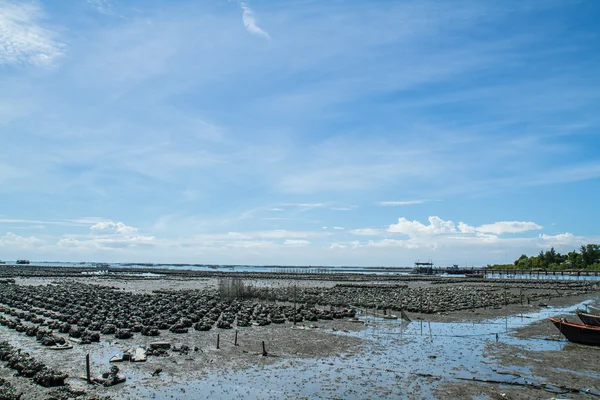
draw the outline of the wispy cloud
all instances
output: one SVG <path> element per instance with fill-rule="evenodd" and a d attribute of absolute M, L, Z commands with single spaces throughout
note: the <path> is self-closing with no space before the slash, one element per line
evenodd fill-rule
<path fill-rule="evenodd" d="M 40 7 L 33 3 L 15 2 L 8 0 L 0 1 L 0 64 L 31 65 L 48 67 L 55 65 L 60 57 L 64 55 L 65 46 L 57 40 L 57 34 L 49 28 L 41 24 L 44 14 Z"/>
<path fill-rule="evenodd" d="M 349 211 L 358 208 L 358 206 L 354 205 L 350 206 L 334 206 L 329 208 L 330 210 L 337 211 Z"/>
<path fill-rule="evenodd" d="M 42 220 L 22 219 L 4 218 L 0 218 L 0 224 L 11 224 L 16 223 L 20 224 L 43 225 L 73 226 L 88 226 L 95 223 L 103 221 L 102 219 L 96 218 L 71 219 L 58 221 L 52 220 Z"/>
<path fill-rule="evenodd" d="M 103 14 L 110 15 L 114 15 L 113 6 L 112 2 L 108 0 L 86 0 L 88 4 L 92 7 L 97 11 Z"/>
<path fill-rule="evenodd" d="M 384 231 L 379 229 L 369 228 L 363 228 L 359 229 L 355 229 L 348 232 L 352 234 L 354 235 L 367 236 L 380 236 L 386 232 Z"/>
<path fill-rule="evenodd" d="M 295 207 L 302 208 L 320 208 L 325 206 L 325 204 L 323 203 L 286 203 L 285 206 Z"/>
<path fill-rule="evenodd" d="M 244 26 L 249 33 L 266 38 L 266 39 L 270 39 L 270 35 L 265 31 L 259 27 L 254 16 L 253 10 L 248 6 L 246 2 L 241 2 L 240 5 L 243 12 L 242 17 Z"/>
<path fill-rule="evenodd" d="M 430 202 L 432 200 L 412 200 L 410 201 L 382 201 L 378 203 L 379 205 L 384 206 L 401 206 L 419 204 Z"/>
<path fill-rule="evenodd" d="M 267 2 L 232 0 L 229 6 L 209 1 L 155 1 L 128 19 L 105 18 L 102 14 L 132 11 L 134 5 L 118 0 L 78 0 L 71 2 L 0 0 L 0 194 L 2 198 L 0 231 L 38 236 L 45 243 L 35 250 L 47 259 L 150 259 L 248 263 L 283 262 L 357 263 L 410 261 L 418 251 L 420 257 L 456 254 L 485 262 L 503 246 L 530 254 L 541 246 L 585 240 L 577 232 L 593 233 L 597 227 L 587 215 L 599 193 L 592 180 L 600 178 L 598 92 L 595 28 L 578 22 L 587 10 L 560 2 L 533 1 L 546 9 L 542 16 L 530 5 L 515 1 L 512 7 L 474 0 L 451 4 L 430 0 L 381 3 L 298 1 Z M 310 240 L 310 249 L 283 245 L 285 240 Z M 89 234 L 91 226 L 108 221 L 107 234 Z M 18 163 L 14 157 L 35 153 L 35 163 Z M 442 213 L 463 218 L 450 221 L 425 219 Z M 345 247 L 330 257 L 327 251 L 333 242 Z M 548 227 L 556 220 L 558 230 L 537 229 L 527 221 Z M 140 230 L 119 234 L 118 220 L 126 226 Z M 318 237 L 296 232 L 313 230 L 326 234 Z M 90 212 L 105 217 L 75 219 Z M 61 65 L 47 71 L 33 65 Z M 406 210 L 404 221 L 397 220 L 399 209 Z M 443 204 L 428 203 L 426 199 L 445 199 Z M 537 207 L 541 195 L 548 207 Z"/>

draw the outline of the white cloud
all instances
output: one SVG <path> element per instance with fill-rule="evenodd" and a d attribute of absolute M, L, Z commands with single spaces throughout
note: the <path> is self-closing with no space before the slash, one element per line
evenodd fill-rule
<path fill-rule="evenodd" d="M 363 228 L 361 229 L 355 229 L 348 232 L 355 235 L 368 236 L 378 236 L 385 232 L 378 229 L 368 228 Z"/>
<path fill-rule="evenodd" d="M 41 66 L 52 66 L 64 53 L 64 45 L 55 40 L 56 34 L 43 26 L 39 22 L 43 17 L 43 12 L 39 7 L 32 3 L 5 1 L 0 1 L 0 64 L 13 64 L 17 65 L 26 64 Z"/>
<path fill-rule="evenodd" d="M 461 221 L 458 225 L 458 229 L 459 229 L 461 233 L 467 233 L 465 234 L 471 233 L 475 233 L 476 229 L 473 227 Z"/>
<path fill-rule="evenodd" d="M 422 249 L 435 250 L 437 247 L 437 243 L 429 241 L 425 242 L 421 242 L 412 240 L 383 239 L 379 241 L 369 240 L 365 247 L 397 247 L 406 249 L 411 250 Z"/>
<path fill-rule="evenodd" d="M 244 249 L 253 248 L 271 248 L 276 247 L 276 244 L 272 242 L 266 241 L 235 241 L 237 242 L 228 243 L 225 245 L 226 247 L 239 248 L 246 248 Z"/>
<path fill-rule="evenodd" d="M 329 235 L 329 233 L 320 231 L 302 231 L 280 230 L 266 230 L 262 231 L 231 232 L 225 233 L 210 233 L 194 235 L 189 239 L 198 243 L 209 241 L 239 241 L 259 239 L 303 239 L 315 237 L 321 237 Z"/>
<path fill-rule="evenodd" d="M 345 230 L 345 229 L 344 227 L 334 226 L 333 229 L 336 230 Z"/>
<path fill-rule="evenodd" d="M 403 217 L 399 218 L 398 223 L 389 225 L 388 232 L 402 233 L 412 237 L 428 235 L 434 235 L 456 233 L 456 227 L 452 221 L 445 221 L 436 216 L 429 216 L 429 225 L 425 225 L 418 221 L 409 221 Z"/>
<path fill-rule="evenodd" d="M 46 225 L 71 226 L 90 225 L 88 224 L 102 221 L 102 219 L 79 219 L 56 221 L 52 221 L 20 219 L 8 218 L 0 218 L 0 224 L 10 224 L 14 223 L 23 224 Z"/>
<path fill-rule="evenodd" d="M 339 243 L 334 243 L 329 246 L 330 249 L 343 249 L 347 248 L 347 246 L 343 244 Z"/>
<path fill-rule="evenodd" d="M 403 217 L 399 218 L 398 223 L 390 225 L 387 232 L 402 233 L 414 237 L 460 233 L 463 235 L 473 235 L 482 237 L 486 234 L 490 233 L 496 235 L 500 235 L 506 233 L 520 233 L 532 230 L 538 230 L 544 228 L 533 222 L 511 221 L 501 221 L 476 227 L 467 224 L 461 221 L 458 225 L 458 232 L 456 225 L 451 221 L 446 221 L 436 216 L 429 216 L 429 226 L 417 221 L 410 221 Z"/>
<path fill-rule="evenodd" d="M 322 236 L 324 234 L 320 232 L 304 231 L 298 231 L 276 230 L 271 231 L 264 231 L 250 232 L 246 233 L 251 237 L 265 238 L 274 239 L 297 238 L 305 238 L 318 236 Z"/>
<path fill-rule="evenodd" d="M 94 8 L 97 11 L 103 14 L 109 15 L 113 15 L 114 14 L 113 10 L 113 6 L 111 2 L 108 0 L 86 0 L 88 4 Z"/>
<path fill-rule="evenodd" d="M 576 237 L 572 234 L 567 232 L 562 234 L 552 235 L 540 234 L 539 237 L 544 240 L 559 241 L 559 242 L 568 241 Z"/>
<path fill-rule="evenodd" d="M 4 236 L 0 237 L 0 246 L 5 247 L 3 246 L 10 247 L 14 246 L 17 247 L 29 247 L 43 243 L 40 239 L 32 236 L 28 237 L 19 236 L 8 231 Z"/>
<path fill-rule="evenodd" d="M 337 211 L 349 211 L 354 209 L 359 207 L 357 206 L 349 206 L 347 207 L 330 207 L 330 210 Z"/>
<path fill-rule="evenodd" d="M 378 203 L 379 205 L 386 206 L 401 206 L 418 204 L 422 204 L 430 201 L 428 200 L 413 200 L 411 201 L 382 201 Z"/>
<path fill-rule="evenodd" d="M 509 221 L 501 221 L 490 224 L 485 224 L 475 228 L 476 231 L 486 233 L 502 234 L 505 233 L 519 233 L 534 230 L 539 230 L 543 228 L 543 227 L 533 222 Z"/>
<path fill-rule="evenodd" d="M 285 240 L 283 244 L 287 246 L 307 246 L 311 244 L 311 242 L 307 240 L 297 240 L 287 239 L 289 240 Z"/>
<path fill-rule="evenodd" d="M 57 246 L 62 247 L 74 247 L 72 248 L 78 247 L 82 244 L 79 240 L 72 238 L 62 238 L 57 242 Z"/>
<path fill-rule="evenodd" d="M 326 204 L 322 203 L 288 203 L 283 205 L 287 206 L 303 208 L 319 208 L 324 206 Z"/>
<path fill-rule="evenodd" d="M 253 10 L 249 8 L 246 2 L 241 2 L 240 5 L 243 11 L 243 23 L 246 29 L 249 33 L 269 39 L 270 39 L 270 35 L 265 31 L 259 27 L 254 16 Z"/>
<path fill-rule="evenodd" d="M 137 228 L 132 227 L 128 226 L 121 222 L 106 221 L 102 221 L 97 223 L 90 227 L 91 233 L 96 235 L 101 234 L 114 234 L 129 235 L 137 232 Z"/>

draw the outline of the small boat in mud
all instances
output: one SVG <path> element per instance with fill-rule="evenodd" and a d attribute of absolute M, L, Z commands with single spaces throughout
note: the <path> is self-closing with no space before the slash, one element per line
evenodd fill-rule
<path fill-rule="evenodd" d="M 564 319 L 560 319 L 550 318 L 550 320 L 570 342 L 592 345 L 600 345 L 600 326 L 593 326 L 568 322 Z"/>
<path fill-rule="evenodd" d="M 584 312 L 583 310 L 577 309 L 576 312 L 577 315 L 582 322 L 587 325 L 596 326 L 600 327 L 600 315 L 596 315 Z"/>
<path fill-rule="evenodd" d="M 465 277 L 472 278 L 484 278 L 484 274 L 472 273 L 467 273 L 466 272 Z"/>

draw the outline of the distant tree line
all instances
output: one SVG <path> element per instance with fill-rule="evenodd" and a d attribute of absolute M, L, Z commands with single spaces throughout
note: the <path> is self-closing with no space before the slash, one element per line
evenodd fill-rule
<path fill-rule="evenodd" d="M 588 244 L 580 247 L 579 251 L 573 251 L 563 254 L 556 252 L 553 246 L 550 250 L 544 251 L 540 251 L 539 255 L 533 256 L 522 255 L 512 264 L 497 264 L 489 267 L 493 269 L 506 269 L 529 270 L 533 269 L 550 270 L 563 270 L 568 269 L 587 270 L 600 270 L 600 244 Z"/>

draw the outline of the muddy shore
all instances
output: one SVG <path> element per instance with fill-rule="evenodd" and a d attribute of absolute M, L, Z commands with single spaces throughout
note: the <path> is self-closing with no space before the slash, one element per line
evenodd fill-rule
<path fill-rule="evenodd" d="M 371 398 L 375 397 L 432 398 L 549 398 L 552 394 L 539 388 L 467 381 L 464 370 L 484 378 L 490 374 L 477 370 L 489 365 L 490 371 L 509 370 L 511 379 L 533 379 L 568 388 L 590 389 L 589 393 L 569 393 L 570 398 L 591 398 L 598 389 L 596 367 L 600 354 L 595 348 L 566 344 L 540 316 L 553 311 L 575 320 L 570 306 L 599 298 L 598 283 L 579 281 L 512 281 L 348 274 L 306 277 L 301 274 L 256 273 L 243 277 L 207 272 L 160 271 L 160 276 L 139 276 L 128 274 L 89 275 L 78 269 L 43 267 L 0 268 L 0 279 L 11 281 L 0 285 L 0 316 L 9 321 L 18 320 L 23 328 L 52 330 L 52 335 L 73 345 L 73 349 L 56 351 L 42 345 L 36 336 L 0 325 L 0 338 L 48 366 L 65 372 L 71 392 L 42 387 L 28 378 L 18 376 L 1 361 L 0 375 L 22 399 L 107 397 L 118 398 L 225 398 L 235 395 L 250 398 Z M 150 342 L 165 341 L 172 346 L 165 354 L 148 356 L 146 362 L 109 364 L 109 358 L 132 347 L 150 348 Z M 85 355 L 90 353 L 92 374 L 99 376 L 116 364 L 127 381 L 114 386 L 90 385 L 78 377 L 85 374 Z M 120 339 L 113 333 L 101 333 L 108 321 L 118 330 L 130 330 L 132 338 Z M 87 334 L 98 333 L 99 342 L 75 343 Z M 474 335 L 472 341 L 452 338 L 461 329 Z M 286 374 L 297 376 L 298 382 L 284 391 Z M 156 328 L 159 336 L 142 335 L 138 329 L 150 330 Z M 394 318 L 404 311 L 412 323 Z M 198 387 L 211 384 L 211 390 L 197 394 Z M 471 348 L 457 348 L 457 343 L 477 343 Z M 156 269 L 140 269 L 136 274 L 157 273 Z M 413 358 L 401 355 L 414 347 Z M 173 325 L 183 325 L 179 334 Z M 353 378 L 352 386 L 342 376 Z M 154 319 L 164 322 L 159 328 Z M 268 354 L 263 355 L 263 340 Z M 238 346 L 233 345 L 237 331 Z M 156 312 L 155 318 L 144 311 Z M 245 291 L 240 300 L 240 287 Z"/>

